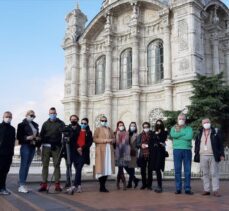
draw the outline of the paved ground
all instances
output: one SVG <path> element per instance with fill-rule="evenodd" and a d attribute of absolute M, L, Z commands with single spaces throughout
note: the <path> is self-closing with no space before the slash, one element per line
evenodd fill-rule
<path fill-rule="evenodd" d="M 80 194 L 78 193 L 72 196 L 63 193 L 57 194 L 37 193 L 38 183 L 30 183 L 28 188 L 32 188 L 30 194 L 20 194 L 17 192 L 16 179 L 13 175 L 8 178 L 8 187 L 12 192 L 11 196 L 0 196 L 0 211 L 20 210 L 24 211 L 41 210 L 57 211 L 74 210 L 123 210 L 121 211 L 132 210 L 136 211 L 147 210 L 165 211 L 168 210 L 182 210 L 187 211 L 191 210 L 212 211 L 229 211 L 229 181 L 221 181 L 221 188 L 222 198 L 216 198 L 212 196 L 201 196 L 202 184 L 200 180 L 193 181 L 192 184 L 195 195 L 191 196 L 188 196 L 184 194 L 180 195 L 174 195 L 174 181 L 164 181 L 164 192 L 160 194 L 157 194 L 152 191 L 135 189 L 125 191 L 121 190 L 117 191 L 115 187 L 115 181 L 109 181 L 107 186 L 111 193 L 98 193 L 98 183 L 94 181 L 82 183 L 84 192 Z"/>

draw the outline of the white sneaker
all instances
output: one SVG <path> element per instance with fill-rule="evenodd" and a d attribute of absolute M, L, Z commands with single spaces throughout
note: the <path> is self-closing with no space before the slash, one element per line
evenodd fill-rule
<path fill-rule="evenodd" d="M 76 192 L 78 193 L 82 193 L 82 187 L 79 185 Z"/>
<path fill-rule="evenodd" d="M 21 185 L 18 189 L 18 192 L 23 193 L 28 193 L 29 192 L 26 187 L 22 185 L 22 187 Z"/>
<path fill-rule="evenodd" d="M 68 190 L 67 188 L 65 193 L 69 194 L 74 192 L 76 188 L 75 186 L 73 186 L 69 187 Z"/>

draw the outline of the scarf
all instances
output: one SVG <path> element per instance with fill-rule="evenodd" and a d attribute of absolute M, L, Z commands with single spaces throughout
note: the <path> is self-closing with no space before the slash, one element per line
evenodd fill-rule
<path fill-rule="evenodd" d="M 147 133 L 143 132 L 142 135 L 141 143 L 144 144 L 148 144 L 149 146 L 150 137 L 149 133 Z M 149 148 L 145 148 L 143 149 L 142 150 L 143 156 L 144 158 L 148 158 L 149 156 Z"/>

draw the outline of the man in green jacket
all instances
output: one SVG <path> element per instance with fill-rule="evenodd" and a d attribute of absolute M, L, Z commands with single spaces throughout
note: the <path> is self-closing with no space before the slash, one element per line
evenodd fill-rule
<path fill-rule="evenodd" d="M 59 157 L 61 148 L 62 133 L 61 132 L 65 126 L 64 122 L 57 118 L 57 116 L 56 109 L 52 107 L 49 111 L 49 119 L 42 125 L 41 134 L 40 132 L 42 147 L 42 166 L 43 164 L 42 173 L 42 178 L 43 180 L 40 187 L 39 191 L 46 191 L 47 189 L 48 170 L 49 166 L 50 158 L 51 156 L 53 158 L 54 168 L 55 187 L 55 191 L 61 191 L 60 182 L 59 183 L 60 177 L 60 161 Z"/>
<path fill-rule="evenodd" d="M 183 161 L 184 168 L 185 180 L 184 189 L 186 194 L 191 195 L 194 193 L 191 190 L 190 181 L 191 183 L 191 174 L 192 152 L 192 144 L 193 132 L 192 128 L 188 126 L 185 124 L 186 120 L 186 116 L 184 114 L 180 114 L 177 120 L 177 124 L 171 129 L 170 136 L 172 137 L 173 143 L 174 166 L 175 168 L 175 176 L 176 190 L 175 194 L 181 194 L 182 192 L 182 163 Z"/>

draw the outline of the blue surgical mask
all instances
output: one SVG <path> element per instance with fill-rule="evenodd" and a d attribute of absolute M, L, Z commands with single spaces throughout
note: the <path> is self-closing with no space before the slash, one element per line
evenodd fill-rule
<path fill-rule="evenodd" d="M 87 125 L 83 124 L 81 124 L 81 129 L 86 129 L 87 127 Z"/>
<path fill-rule="evenodd" d="M 106 127 L 107 126 L 107 122 L 102 122 L 101 120 L 100 124 L 101 122 L 101 126 Z"/>
<path fill-rule="evenodd" d="M 51 120 L 56 120 L 57 116 L 57 114 L 49 114 L 50 121 Z"/>

